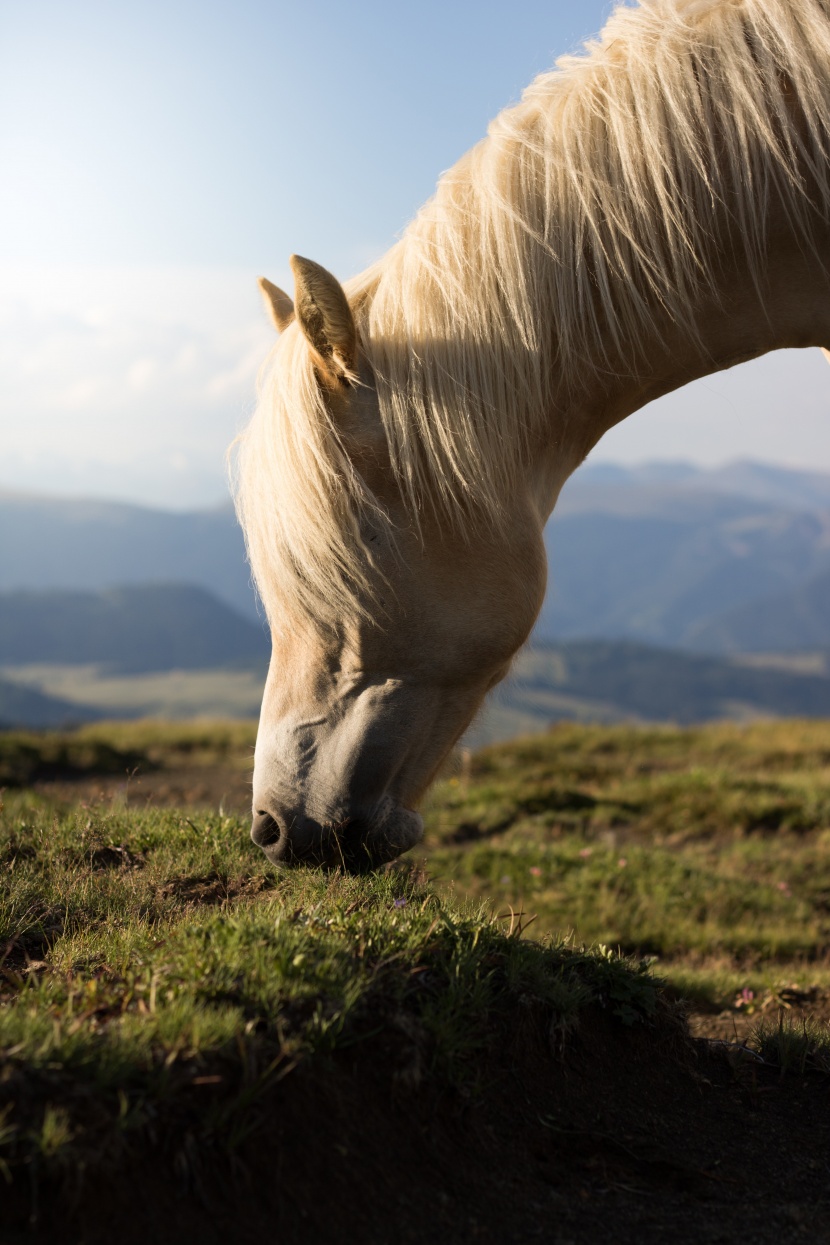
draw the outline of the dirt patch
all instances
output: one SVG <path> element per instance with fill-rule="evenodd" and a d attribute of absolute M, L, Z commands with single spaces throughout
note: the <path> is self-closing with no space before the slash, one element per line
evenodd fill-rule
<path fill-rule="evenodd" d="M 112 804 L 139 809 L 143 807 L 186 807 L 197 810 L 207 809 L 237 816 L 251 816 L 251 771 L 228 767 L 192 766 L 115 776 L 107 775 L 39 782 L 34 784 L 34 790 L 48 798 L 67 803 L 87 805 Z"/>
<path fill-rule="evenodd" d="M 318 1060 L 286 1077 L 251 1117 L 251 1135 L 236 1148 L 233 1163 L 213 1152 L 166 1148 L 164 1140 L 79 1191 L 39 1184 L 36 1228 L 25 1227 L 32 1212 L 31 1189 L 18 1183 L 0 1202 L 4 1245 L 101 1244 L 117 1239 L 124 1245 L 198 1240 L 206 1245 L 275 1241 L 303 1245 L 358 1241 L 363 1245 L 451 1245 L 520 1243 L 653 1245 L 676 1242 L 822 1243 L 830 1241 L 830 1080 L 820 1077 L 785 1079 L 756 1066 L 744 1066 L 702 1043 L 666 1049 L 666 1036 L 640 1026 L 630 1030 L 594 1014 L 558 1053 L 536 1023 L 517 1016 L 514 1036 L 483 1068 L 482 1093 L 470 1099 L 410 1085 L 402 1075 L 402 1035 L 391 1028 L 326 1063 Z M 209 1079 L 193 1089 L 195 1110 L 217 1111 L 228 1088 Z"/>
<path fill-rule="evenodd" d="M 170 879 L 158 888 L 158 897 L 166 899 L 173 898 L 184 908 L 222 905 L 243 898 L 254 896 L 273 888 L 273 881 L 267 876 L 256 876 L 239 879 L 228 879 L 216 874 L 200 877 L 183 877 Z"/>
<path fill-rule="evenodd" d="M 125 845 L 108 845 L 91 850 L 89 854 L 89 863 L 93 870 L 98 871 L 114 869 L 132 869 L 144 867 L 145 862 L 143 855 L 131 852 Z"/>
<path fill-rule="evenodd" d="M 830 991 L 814 988 L 802 990 L 793 987 L 783 989 L 774 993 L 770 992 L 748 1001 L 744 1006 L 728 1008 L 716 1013 L 697 1009 L 689 1014 L 689 1027 L 693 1037 L 734 1043 L 744 1043 L 761 1019 L 770 1019 L 777 1023 L 780 1017 L 788 1024 L 813 1021 L 830 1023 Z"/>

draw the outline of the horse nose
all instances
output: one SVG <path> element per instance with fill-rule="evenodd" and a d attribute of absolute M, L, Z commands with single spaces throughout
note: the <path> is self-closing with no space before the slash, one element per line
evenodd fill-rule
<path fill-rule="evenodd" d="M 301 814 L 284 815 L 279 811 L 256 807 L 252 819 L 251 840 L 262 849 L 271 864 L 280 865 L 308 864 L 343 868 L 350 871 L 358 871 L 370 864 L 370 855 L 363 843 L 365 825 L 361 819 L 348 819 L 337 827 L 325 828 L 312 819 Z"/>
<path fill-rule="evenodd" d="M 261 848 L 270 862 L 274 864 L 323 863 L 326 857 L 321 830 L 313 821 L 301 814 L 283 814 L 281 810 L 259 808 L 254 811 L 251 829 L 251 840 Z"/>
<path fill-rule="evenodd" d="M 283 839 L 283 851 L 287 843 L 287 838 L 279 822 L 267 810 L 258 810 L 253 813 L 251 833 L 251 840 L 262 849 L 269 849 L 269 857 L 273 848 L 278 848 Z"/>

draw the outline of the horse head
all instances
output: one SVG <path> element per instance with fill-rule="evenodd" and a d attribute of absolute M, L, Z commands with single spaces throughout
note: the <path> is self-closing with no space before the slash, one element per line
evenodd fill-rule
<path fill-rule="evenodd" d="M 267 403 L 260 440 L 246 443 L 241 509 L 254 571 L 272 623 L 272 658 L 265 688 L 255 754 L 252 837 L 273 863 L 313 862 L 355 869 L 388 861 L 414 845 L 423 833 L 417 805 L 443 761 L 531 629 L 543 598 L 546 572 L 540 519 L 528 495 L 517 489 L 500 523 L 454 530 L 435 508 L 415 515 L 391 459 L 372 368 L 345 291 L 325 268 L 295 256 L 292 260 L 296 288 L 294 300 L 264 279 L 259 283 L 280 338 L 266 389 L 276 387 L 283 395 L 279 412 Z M 266 460 L 281 437 L 281 457 L 269 473 Z"/>

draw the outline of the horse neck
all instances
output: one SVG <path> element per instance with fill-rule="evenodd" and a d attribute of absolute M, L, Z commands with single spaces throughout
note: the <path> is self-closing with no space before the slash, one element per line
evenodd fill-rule
<path fill-rule="evenodd" d="M 815 249 L 807 248 L 782 219 L 771 227 L 762 279 L 750 271 L 748 261 L 736 259 L 724 265 L 714 287 L 700 299 L 693 318 L 698 327 L 696 339 L 671 324 L 637 344 L 637 366 L 622 362 L 600 369 L 577 404 L 562 403 L 568 417 L 557 416 L 553 433 L 556 463 L 551 463 L 542 489 L 555 499 L 563 482 L 607 431 L 648 403 L 699 378 L 782 348 L 830 347 L 830 226 L 824 225 L 815 233 Z M 659 324 L 659 309 L 655 308 L 655 319 Z"/>

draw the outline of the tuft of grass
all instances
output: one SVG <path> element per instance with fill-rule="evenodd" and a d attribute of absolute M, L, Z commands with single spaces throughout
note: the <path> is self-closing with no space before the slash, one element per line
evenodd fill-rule
<path fill-rule="evenodd" d="M 782 1076 L 789 1074 L 803 1075 L 808 1072 L 819 1072 L 830 1075 L 830 1025 L 813 1020 L 805 1019 L 793 1021 L 780 1012 L 777 1022 L 767 1018 L 761 1019 L 754 1027 L 750 1035 L 749 1044 L 767 1063 L 780 1068 Z"/>

